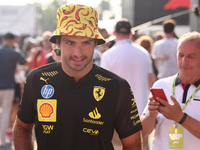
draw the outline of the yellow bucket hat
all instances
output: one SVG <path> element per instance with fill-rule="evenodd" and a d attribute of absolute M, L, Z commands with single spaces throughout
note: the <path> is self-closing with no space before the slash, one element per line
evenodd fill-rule
<path fill-rule="evenodd" d="M 98 12 L 93 8 L 89 6 L 76 4 L 70 4 L 60 7 L 57 11 L 57 27 L 52 37 L 48 40 L 51 40 L 49 41 L 56 44 L 56 37 L 58 37 L 64 35 L 82 36 L 92 38 L 97 39 L 97 44 L 99 45 L 105 43 L 105 40 L 99 32 L 98 29 Z"/>

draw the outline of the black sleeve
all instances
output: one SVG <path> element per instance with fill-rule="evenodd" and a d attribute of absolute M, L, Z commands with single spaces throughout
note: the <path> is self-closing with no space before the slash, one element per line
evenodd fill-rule
<path fill-rule="evenodd" d="M 115 127 L 117 132 L 118 132 L 120 139 L 127 137 L 141 130 L 142 128 L 141 122 L 139 116 L 135 100 L 131 89 L 129 85 L 125 80 L 119 82 L 120 89 L 119 90 L 119 98 L 117 104 L 115 118 Z"/>
<path fill-rule="evenodd" d="M 24 58 L 20 53 L 16 52 L 18 57 L 18 60 L 19 64 L 23 65 L 26 64 L 26 60 Z"/>
<path fill-rule="evenodd" d="M 34 103 L 33 98 L 33 92 L 32 94 L 33 90 L 32 88 L 33 80 L 33 74 L 35 73 L 31 72 L 33 73 L 29 74 L 25 83 L 22 99 L 20 103 L 19 108 L 17 114 L 20 120 L 25 123 L 29 124 L 34 123 L 35 119 Z"/>

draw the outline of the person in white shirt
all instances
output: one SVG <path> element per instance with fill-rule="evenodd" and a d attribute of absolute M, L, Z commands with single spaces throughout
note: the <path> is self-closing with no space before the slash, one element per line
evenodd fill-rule
<path fill-rule="evenodd" d="M 144 114 L 141 118 L 143 127 L 142 132 L 143 137 L 149 135 L 155 127 L 155 132 L 152 143 L 151 150 L 176 150 L 180 149 L 185 150 L 198 150 L 200 146 L 200 116 L 198 113 L 200 106 L 200 41 L 200 33 L 196 32 L 192 32 L 184 35 L 179 39 L 177 50 L 177 57 L 179 72 L 175 75 L 165 78 L 159 80 L 154 83 L 153 88 L 161 88 L 163 89 L 168 100 L 167 102 L 160 98 L 156 99 L 160 102 L 157 102 L 151 97 L 144 111 Z M 160 106 L 161 102 L 164 106 Z"/>
<path fill-rule="evenodd" d="M 178 71 L 176 56 L 177 42 L 178 42 L 176 38 L 174 36 L 174 30 L 176 23 L 173 19 L 168 19 L 163 22 L 163 28 L 165 36 L 162 40 L 156 41 L 153 46 L 152 55 L 154 59 L 156 59 L 158 71 L 158 76 L 157 76 L 159 79 L 173 75 L 177 73 Z"/>
<path fill-rule="evenodd" d="M 114 36 L 115 34 L 116 38 L 114 46 L 103 53 L 101 60 L 101 64 L 100 66 L 118 75 L 127 80 L 131 87 L 133 91 L 139 114 L 141 117 L 142 113 L 143 109 L 144 109 L 148 99 L 148 90 L 152 83 L 151 79 L 152 71 L 152 64 L 151 59 L 149 54 L 145 49 L 138 45 L 133 43 L 131 39 L 132 35 L 130 22 L 126 19 L 125 18 L 123 19 L 118 21 L 115 27 Z M 116 134 L 114 134 L 113 139 L 113 144 L 115 149 L 117 150 L 121 150 L 121 146 L 120 141 Z"/>
<path fill-rule="evenodd" d="M 114 46 L 110 49 L 103 53 L 101 60 L 101 64 L 100 66 L 126 79 L 130 85 L 133 91 L 138 108 L 139 114 L 141 116 L 144 109 L 146 105 L 148 97 L 148 93 L 149 87 L 151 87 L 152 62 L 149 54 L 145 49 L 138 45 L 133 43 L 130 38 L 132 35 L 130 22 L 126 19 L 125 18 L 117 22 L 115 29 L 114 35 L 116 36 L 116 42 Z"/>

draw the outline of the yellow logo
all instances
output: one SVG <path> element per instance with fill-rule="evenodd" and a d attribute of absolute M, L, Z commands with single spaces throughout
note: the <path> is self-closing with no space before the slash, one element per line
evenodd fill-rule
<path fill-rule="evenodd" d="M 95 109 L 91 112 L 89 113 L 89 117 L 91 117 L 93 119 L 97 119 L 101 118 L 101 115 L 98 111 L 96 106 Z"/>
<path fill-rule="evenodd" d="M 93 95 L 96 100 L 96 101 L 100 101 L 104 96 L 105 92 L 105 88 L 104 88 L 100 86 L 94 86 L 93 93 Z"/>
<path fill-rule="evenodd" d="M 44 134 L 50 134 L 54 127 L 54 125 L 44 125 L 42 124 L 44 130 L 43 131 Z"/>
<path fill-rule="evenodd" d="M 43 72 L 42 75 L 45 76 L 52 77 L 57 75 L 59 73 L 57 71 L 54 71 L 50 72 Z"/>
<path fill-rule="evenodd" d="M 112 79 L 110 78 L 105 77 L 101 76 L 103 75 L 97 74 L 95 76 L 98 80 L 103 81 L 110 81 Z"/>
<path fill-rule="evenodd" d="M 40 80 L 44 81 L 47 85 L 48 84 L 47 80 L 49 80 L 49 78 L 45 79 L 42 77 L 40 77 Z"/>
<path fill-rule="evenodd" d="M 88 133 L 88 134 L 97 136 L 99 134 L 99 130 L 95 130 L 86 128 L 83 128 L 83 132 Z"/>
<path fill-rule="evenodd" d="M 57 100 L 53 99 L 38 99 L 37 103 L 37 107 L 38 119 L 39 121 L 48 122 L 56 122 L 56 118 L 57 106 Z"/>

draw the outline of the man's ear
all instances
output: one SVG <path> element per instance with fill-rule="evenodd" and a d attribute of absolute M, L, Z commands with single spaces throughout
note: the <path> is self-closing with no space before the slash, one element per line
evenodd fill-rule
<path fill-rule="evenodd" d="M 133 33 L 132 35 L 132 31 L 131 33 L 130 31 L 129 38 L 132 39 Z"/>
<path fill-rule="evenodd" d="M 60 44 L 58 39 L 56 39 L 56 44 L 59 49 L 60 49 Z"/>

